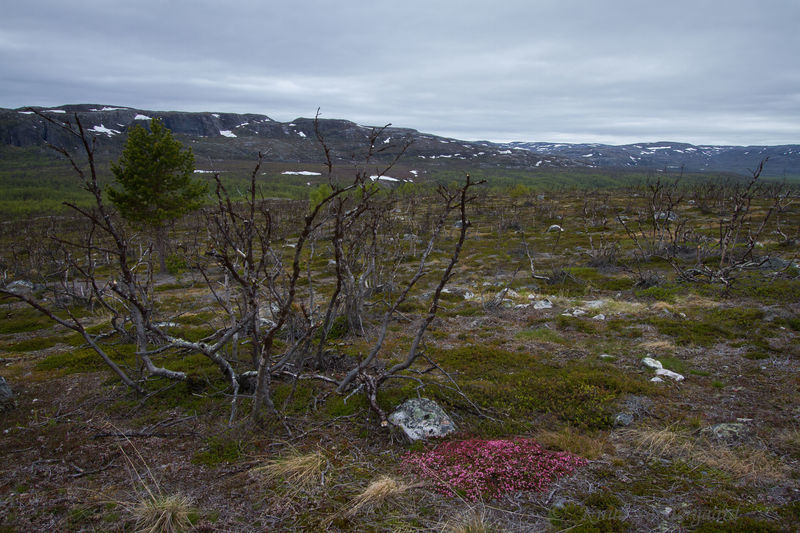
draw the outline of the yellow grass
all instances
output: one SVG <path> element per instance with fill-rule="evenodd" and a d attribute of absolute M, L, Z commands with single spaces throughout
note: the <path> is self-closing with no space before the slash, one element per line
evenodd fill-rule
<path fill-rule="evenodd" d="M 271 460 L 265 465 L 251 469 L 251 473 L 262 473 L 272 479 L 282 479 L 288 484 L 297 489 L 307 488 L 321 479 L 323 469 L 327 462 L 326 457 L 319 451 L 304 454 L 294 453 L 282 458 Z"/>
<path fill-rule="evenodd" d="M 755 482 L 780 478 L 785 475 L 786 467 L 766 451 L 743 445 L 730 448 L 725 445 L 703 439 L 691 439 L 687 433 L 669 427 L 661 429 L 649 428 L 632 429 L 619 432 L 622 438 L 635 443 L 638 450 L 653 458 L 679 458 L 691 464 L 703 464 L 727 473 L 742 481 Z"/>
<path fill-rule="evenodd" d="M 594 460 L 600 457 L 605 453 L 613 453 L 613 447 L 609 444 L 604 435 L 599 435 L 589 436 L 583 435 L 568 426 L 557 431 L 549 430 L 544 430 L 537 432 L 534 438 L 547 448 L 570 452 L 590 460 Z"/>
<path fill-rule="evenodd" d="M 191 527 L 189 516 L 191 509 L 191 502 L 188 498 L 178 494 L 166 495 L 148 493 L 143 499 L 134 506 L 132 513 L 136 521 L 136 532 L 141 533 L 176 533 L 186 531 Z"/>
<path fill-rule="evenodd" d="M 494 525 L 489 521 L 485 513 L 473 510 L 446 523 L 443 528 L 443 532 L 448 533 L 492 533 L 498 531 Z"/>
<path fill-rule="evenodd" d="M 342 514 L 347 517 L 351 517 L 363 511 L 367 511 L 376 508 L 388 500 L 421 485 L 409 485 L 397 479 L 387 476 L 382 476 L 369 484 L 365 490 L 363 491 L 350 502 Z"/>

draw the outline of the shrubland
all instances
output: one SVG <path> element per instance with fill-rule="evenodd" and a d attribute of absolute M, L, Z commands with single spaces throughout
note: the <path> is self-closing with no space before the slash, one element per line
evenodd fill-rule
<path fill-rule="evenodd" d="M 9 214 L 2 225 L 4 293 L 0 321 L 2 374 L 18 394 L 17 405 L 3 414 L 2 527 L 10 531 L 34 528 L 128 530 L 168 524 L 176 530 L 441 531 L 624 530 L 789 531 L 797 523 L 798 459 L 797 453 L 800 209 L 796 188 L 753 176 L 726 180 L 664 174 L 620 180 L 608 174 L 545 177 L 546 187 L 520 181 L 523 172 L 470 169 L 472 177 L 445 169 L 426 183 L 394 187 L 371 180 L 400 162 L 376 160 L 374 142 L 346 173 L 328 159 L 313 186 L 293 184 L 283 198 L 274 197 L 286 179 L 262 173 L 273 164 L 259 161 L 209 182 L 213 192 L 204 206 L 177 220 L 169 230 L 168 274 L 161 274 L 149 239 L 104 204 L 104 161 L 79 163 L 87 190 L 70 210 L 50 216 Z M 386 422 L 386 415 L 404 400 L 420 396 L 434 399 L 452 416 L 459 431 L 440 442 L 406 443 Z M 653 372 L 640 362 L 647 355 L 686 379 L 652 382 Z"/>

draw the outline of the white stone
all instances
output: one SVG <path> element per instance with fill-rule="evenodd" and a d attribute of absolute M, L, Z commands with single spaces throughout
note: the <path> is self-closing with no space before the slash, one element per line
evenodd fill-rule
<path fill-rule="evenodd" d="M 650 379 L 651 382 L 663 382 L 663 379 L 657 376 Z"/>
<path fill-rule="evenodd" d="M 656 375 L 659 376 L 668 377 L 676 381 L 682 381 L 685 379 L 683 375 L 677 373 L 666 369 L 661 368 L 656 370 Z"/>
<path fill-rule="evenodd" d="M 606 317 L 605 316 L 604 314 L 599 314 L 592 317 L 593 320 L 604 321 Z"/>
<path fill-rule="evenodd" d="M 534 309 L 550 309 L 553 307 L 553 303 L 548 299 L 542 299 L 544 300 L 539 300 L 534 302 L 533 305 Z"/>
<path fill-rule="evenodd" d="M 648 367 L 649 368 L 658 370 L 663 368 L 662 364 L 657 360 L 650 357 L 644 357 L 646 358 L 642 359 L 642 364 Z"/>

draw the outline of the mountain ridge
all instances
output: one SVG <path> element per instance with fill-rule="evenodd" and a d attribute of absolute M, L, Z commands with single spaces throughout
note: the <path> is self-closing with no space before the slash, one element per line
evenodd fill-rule
<path fill-rule="evenodd" d="M 395 158 L 405 149 L 404 160 L 431 166 L 441 166 L 456 162 L 483 168 L 615 168 L 633 170 L 685 170 L 691 172 L 729 172 L 747 174 L 763 160 L 769 158 L 764 176 L 800 176 L 800 145 L 755 146 L 697 145 L 674 141 L 645 142 L 622 145 L 582 143 L 466 141 L 424 133 L 408 128 L 364 126 L 345 119 L 318 119 L 319 129 L 336 160 L 356 160 L 364 155 L 370 135 L 377 134 L 374 155 L 377 160 Z M 142 110 L 132 107 L 91 104 L 70 104 L 53 107 L 0 108 L 0 143 L 20 147 L 51 144 L 67 147 L 75 143 L 66 133 L 31 110 L 53 119 L 79 119 L 87 131 L 96 137 L 99 150 L 111 153 L 120 151 L 127 131 L 136 124 L 144 125 L 152 118 L 159 118 L 179 138 L 190 145 L 198 156 L 219 159 L 253 158 L 259 151 L 275 161 L 296 162 L 321 162 L 323 157 L 315 131 L 314 119 L 298 118 L 289 122 L 280 122 L 262 114 Z"/>

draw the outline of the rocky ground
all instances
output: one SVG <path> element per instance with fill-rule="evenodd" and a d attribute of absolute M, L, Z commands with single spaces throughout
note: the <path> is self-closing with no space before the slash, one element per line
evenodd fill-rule
<path fill-rule="evenodd" d="M 377 398 L 387 411 L 418 395 L 437 402 L 456 430 L 443 438 L 408 442 L 397 429 L 380 427 L 362 395 L 340 396 L 321 386 L 275 382 L 275 400 L 284 418 L 255 429 L 248 424 L 246 399 L 235 422 L 229 424 L 231 393 L 215 368 L 197 356 L 168 355 L 163 361 L 198 377 L 189 384 L 150 379 L 145 397 L 126 390 L 82 341 L 11 298 L 0 301 L 0 374 L 13 390 L 0 419 L 0 531 L 131 531 L 144 526 L 147 518 L 171 508 L 180 528 L 201 531 L 792 531 L 800 520 L 800 277 L 791 263 L 798 244 L 773 241 L 763 247 L 788 263 L 744 273 L 731 287 L 677 280 L 669 264 L 654 258 L 639 264 L 623 229 L 611 219 L 579 224 L 583 201 L 567 193 L 508 206 L 489 199 L 478 205 L 466 251 L 426 340 L 425 352 L 443 371 L 431 371 L 427 363 L 415 367 L 424 387 L 414 380 L 392 383 Z M 539 443 L 542 461 L 558 453 L 571 467 L 544 483 L 545 466 L 529 467 L 539 490 L 503 490 L 498 494 L 442 489 L 441 479 L 411 467 L 408 459 L 450 442 L 454 462 L 465 460 L 458 447 L 497 449 L 506 440 L 521 446 L 516 465 L 526 465 Z M 186 272 L 161 282 L 158 299 L 183 311 L 176 319 L 189 331 L 205 328 L 216 319 L 199 279 Z M 413 335 L 413 316 L 424 308 L 429 287 L 421 287 L 390 328 L 387 353 L 401 353 Z M 341 357 L 356 357 L 370 347 L 376 324 L 369 322 L 364 336 L 344 335 L 334 344 Z M 523 470 L 498 464 L 494 489 Z M 620 244 L 615 254 L 598 252 L 601 235 Z M 135 370 L 130 347 L 120 343 L 117 356 Z M 657 281 L 641 285 L 642 269 Z M 622 207 L 630 197 L 610 196 Z M 701 216 L 689 208 L 685 217 Z"/>

